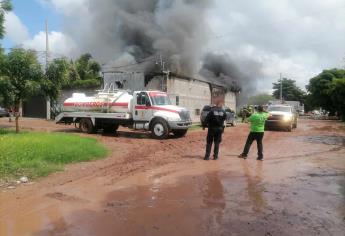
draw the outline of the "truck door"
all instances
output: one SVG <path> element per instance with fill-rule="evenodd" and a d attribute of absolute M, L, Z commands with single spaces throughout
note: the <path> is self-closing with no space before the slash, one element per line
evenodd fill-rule
<path fill-rule="evenodd" d="M 135 93 L 135 97 L 134 98 L 136 103 L 134 107 L 134 116 L 133 114 L 134 121 L 150 121 L 153 115 L 153 113 L 152 104 L 148 95 L 146 92 L 137 92 L 139 93 Z"/>

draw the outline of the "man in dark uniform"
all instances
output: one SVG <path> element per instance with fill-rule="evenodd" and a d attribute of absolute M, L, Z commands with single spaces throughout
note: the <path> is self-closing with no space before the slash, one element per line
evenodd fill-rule
<path fill-rule="evenodd" d="M 211 109 L 211 110 L 206 117 L 203 128 L 204 130 L 207 125 L 208 129 L 206 151 L 206 152 L 204 160 L 209 160 L 209 159 L 211 152 L 212 144 L 214 141 L 214 160 L 218 160 L 219 146 L 220 142 L 221 144 L 222 138 L 222 134 L 224 130 L 224 122 L 226 119 L 226 112 L 222 109 L 221 105 L 222 104 L 218 102 L 216 106 Z"/>

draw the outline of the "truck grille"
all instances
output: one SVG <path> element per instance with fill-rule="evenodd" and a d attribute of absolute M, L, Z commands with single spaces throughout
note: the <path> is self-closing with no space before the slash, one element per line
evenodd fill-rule
<path fill-rule="evenodd" d="M 191 120 L 190 113 L 189 111 L 185 110 L 181 111 L 179 113 L 181 120 L 186 121 L 187 121 Z"/>

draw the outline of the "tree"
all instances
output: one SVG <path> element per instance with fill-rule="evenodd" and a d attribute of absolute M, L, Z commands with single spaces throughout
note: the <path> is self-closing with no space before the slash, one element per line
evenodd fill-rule
<path fill-rule="evenodd" d="M 70 65 L 68 73 L 68 81 L 73 83 L 74 82 L 80 80 L 80 77 L 73 61 L 72 62 L 71 60 Z"/>
<path fill-rule="evenodd" d="M 253 96 L 249 98 L 248 104 L 251 105 L 265 105 L 271 100 L 273 100 L 273 96 L 272 96 L 268 94 L 259 94 L 254 96 Z"/>
<path fill-rule="evenodd" d="M 2 39 L 4 37 L 5 33 L 4 23 L 5 19 L 5 13 L 12 10 L 12 5 L 10 0 L 4 0 L 0 1 L 0 39 Z"/>
<path fill-rule="evenodd" d="M 46 71 L 45 78 L 42 82 L 42 89 L 47 97 L 49 97 L 51 102 L 55 103 L 60 94 L 61 89 L 68 83 L 68 75 L 70 67 L 70 66 L 69 62 L 64 58 L 60 58 L 62 59 L 55 59 L 50 63 L 49 64 Z"/>
<path fill-rule="evenodd" d="M 99 87 L 101 84 L 101 78 L 100 74 L 101 70 L 101 65 L 100 67 L 99 63 L 92 59 L 92 55 L 88 53 L 80 56 L 75 62 L 71 61 L 68 73 L 68 83 L 63 87 L 66 88 L 92 88 Z"/>
<path fill-rule="evenodd" d="M 15 113 L 16 128 L 16 132 L 19 133 L 19 125 L 20 109 L 21 103 L 40 90 L 43 75 L 41 67 L 34 52 L 30 50 L 26 50 L 17 48 L 19 49 L 12 49 L 10 53 L 6 56 L 2 66 L 4 76 L 1 77 L 0 82 L 0 91 L 1 95 L 4 99 L 7 106 L 12 108 Z"/>
<path fill-rule="evenodd" d="M 95 61 L 92 58 L 91 54 L 87 53 L 82 55 L 81 55 L 79 59 L 77 59 L 75 63 L 76 65 L 76 69 L 78 73 L 81 80 L 98 79 L 99 79 L 100 75 L 101 68 L 99 64 Z"/>
<path fill-rule="evenodd" d="M 344 109 L 345 93 L 344 89 L 345 77 L 345 70 L 339 69 L 333 69 L 329 70 L 325 70 L 314 78 L 310 79 L 309 83 L 306 87 L 308 92 L 307 104 L 313 108 L 321 108 L 328 111 L 332 114 L 338 112 L 340 116 L 344 119 L 345 112 Z"/>
<path fill-rule="evenodd" d="M 332 81 L 331 88 L 330 93 L 331 91 L 331 98 L 333 102 L 335 108 L 342 120 L 345 121 L 345 76 L 342 78 L 337 78 Z"/>
<path fill-rule="evenodd" d="M 296 85 L 296 81 L 291 79 L 283 78 L 282 81 L 278 81 L 277 83 L 273 83 L 273 94 L 274 98 L 279 99 L 280 99 L 281 83 L 282 85 L 282 96 L 284 100 L 289 101 L 299 101 L 303 103 L 305 99 L 306 93 Z"/>

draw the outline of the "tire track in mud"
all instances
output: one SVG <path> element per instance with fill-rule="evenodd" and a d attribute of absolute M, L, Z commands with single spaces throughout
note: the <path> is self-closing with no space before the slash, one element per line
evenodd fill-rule
<path fill-rule="evenodd" d="M 125 154 L 115 157 L 117 153 L 112 154 L 110 163 L 99 168 L 92 176 L 88 176 L 87 179 L 91 179 L 97 177 L 109 177 L 112 179 L 106 184 L 108 185 L 113 184 L 118 181 L 140 171 L 143 171 L 165 165 L 182 161 L 191 161 L 183 158 L 189 150 L 200 149 L 200 143 L 195 140 L 195 136 L 200 137 L 199 132 L 194 132 L 181 139 L 156 140 L 148 139 L 137 139 L 134 141 L 125 142 L 121 137 L 117 138 L 114 143 L 120 146 L 126 147 L 130 150 Z M 185 148 L 187 144 L 189 148 Z"/>

